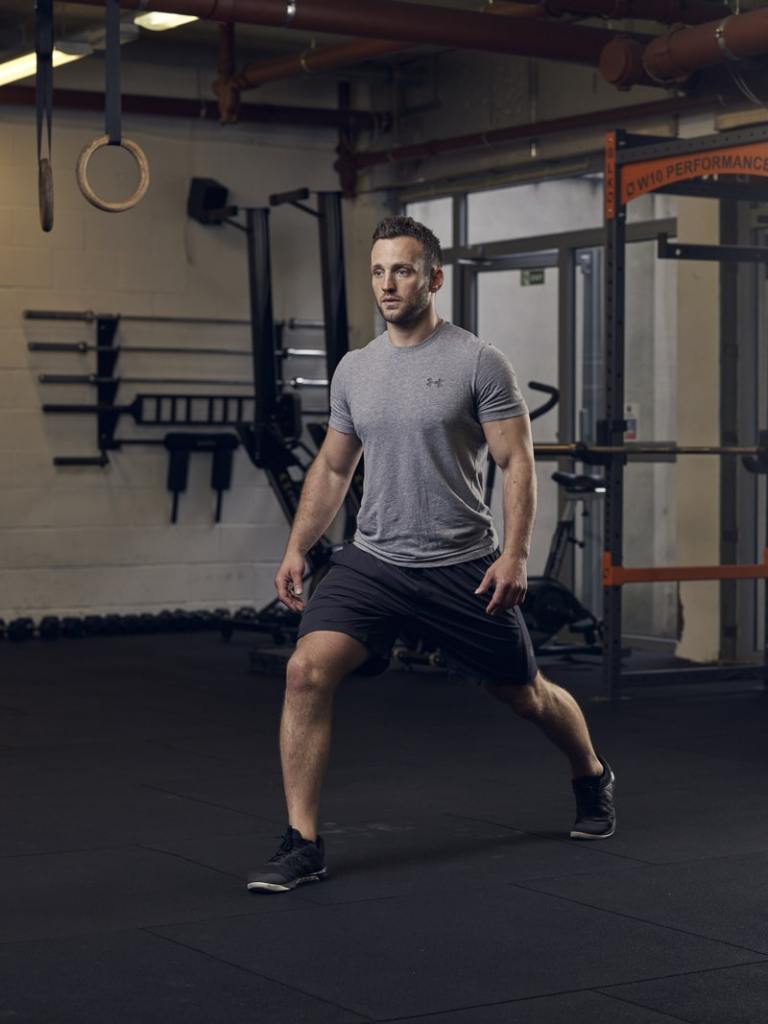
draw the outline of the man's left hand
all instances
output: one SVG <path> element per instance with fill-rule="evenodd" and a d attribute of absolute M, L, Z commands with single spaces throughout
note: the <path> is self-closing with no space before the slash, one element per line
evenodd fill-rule
<path fill-rule="evenodd" d="M 494 594 L 486 608 L 486 614 L 497 615 L 514 606 L 521 604 L 525 597 L 527 588 L 527 559 L 515 556 L 502 554 L 487 570 L 480 585 L 474 593 L 481 594 L 492 588 Z"/>

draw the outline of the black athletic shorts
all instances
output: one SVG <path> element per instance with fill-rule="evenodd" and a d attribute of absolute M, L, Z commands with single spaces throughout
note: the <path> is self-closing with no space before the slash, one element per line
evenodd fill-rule
<path fill-rule="evenodd" d="M 474 594 L 489 566 L 499 557 L 499 550 L 469 561 L 442 567 L 413 568 L 390 564 L 347 542 L 331 556 L 330 567 L 308 600 L 299 626 L 298 639 L 316 630 L 338 631 L 353 637 L 370 649 L 371 657 L 355 672 L 375 677 L 389 667 L 393 643 L 404 629 L 423 638 L 430 646 L 439 647 L 449 671 L 479 684 L 522 685 L 532 683 L 537 671 L 531 640 L 518 606 L 492 616 L 484 612 L 493 595 L 491 589 L 481 594 Z"/>

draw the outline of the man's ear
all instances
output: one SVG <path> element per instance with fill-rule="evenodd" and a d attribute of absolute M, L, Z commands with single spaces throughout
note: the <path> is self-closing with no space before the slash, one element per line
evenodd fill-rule
<path fill-rule="evenodd" d="M 444 281 L 444 275 L 442 267 L 437 267 L 432 270 L 429 289 L 432 293 L 439 291 L 443 285 Z"/>

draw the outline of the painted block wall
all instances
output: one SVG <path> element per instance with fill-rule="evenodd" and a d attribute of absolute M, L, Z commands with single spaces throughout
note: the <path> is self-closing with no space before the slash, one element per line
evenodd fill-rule
<path fill-rule="evenodd" d="M 109 468 L 54 468 L 53 455 L 97 455 L 95 417 L 43 416 L 42 402 L 95 402 L 95 388 L 41 385 L 39 372 L 86 373 L 95 371 L 95 356 L 28 352 L 28 340 L 95 340 L 88 324 L 24 321 L 24 309 L 55 309 L 166 316 L 247 318 L 248 310 L 245 239 L 234 228 L 205 228 L 186 218 L 187 187 L 192 176 L 213 177 L 229 187 L 231 203 L 265 206 L 269 193 L 294 188 L 335 189 L 334 132 L 248 125 L 225 130 L 212 124 L 126 117 L 123 130 L 146 150 L 153 180 L 147 198 L 132 211 L 113 216 L 94 209 L 79 194 L 73 172 L 80 148 L 104 130 L 100 116 L 58 111 L 54 123 L 55 226 L 45 235 L 38 223 L 34 111 L 6 107 L 0 115 L 0 616 L 151 611 L 166 608 L 205 608 L 267 602 L 275 595 L 272 581 L 289 529 L 265 478 L 241 450 L 236 453 L 232 489 L 224 495 L 222 523 L 214 525 L 214 492 L 209 488 L 210 457 L 192 456 L 188 489 L 181 499 L 178 525 L 170 525 L 170 495 L 166 489 L 167 457 L 162 449 L 132 447 L 116 453 Z M 314 220 L 287 206 L 271 212 L 275 317 L 322 318 L 317 232 Z M 247 378 L 252 369 L 249 358 L 122 354 L 117 373 L 133 376 Z M 249 328 L 125 323 L 117 339 L 124 344 L 249 347 Z M 93 184 L 114 199 L 131 191 L 134 171 L 124 154 L 110 149 L 94 158 Z M 122 437 L 161 437 L 166 428 L 140 428 L 124 417 L 117 431 Z M 128 403 L 136 392 L 207 389 L 122 384 L 117 401 Z M 287 374 L 325 376 L 324 361 L 286 366 Z M 298 347 L 323 347 L 322 335 L 298 332 L 286 340 Z M 324 392 L 307 396 L 307 407 L 323 406 Z"/>

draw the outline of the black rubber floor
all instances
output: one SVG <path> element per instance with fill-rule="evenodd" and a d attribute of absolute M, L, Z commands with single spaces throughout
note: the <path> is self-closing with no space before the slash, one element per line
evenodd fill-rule
<path fill-rule="evenodd" d="M 350 678 L 337 697 L 333 756 L 321 812 L 331 877 L 281 896 L 247 893 L 244 874 L 274 852 L 285 823 L 276 739 L 283 680 L 248 672 L 248 635 L 226 644 L 210 633 L 187 636 L 103 638 L 0 646 L 0 1022 L 67 1024 L 337 1024 L 396 1021 L 406 1024 L 764 1024 L 768 1017 L 768 696 L 755 693 L 584 704 L 598 748 L 612 762 L 618 778 L 618 832 L 610 841 L 588 844 L 566 839 L 574 813 L 567 763 L 536 729 L 479 691 L 433 672 L 391 671 L 379 679 Z M 595 687 L 569 665 L 550 671 L 586 699 Z"/>

